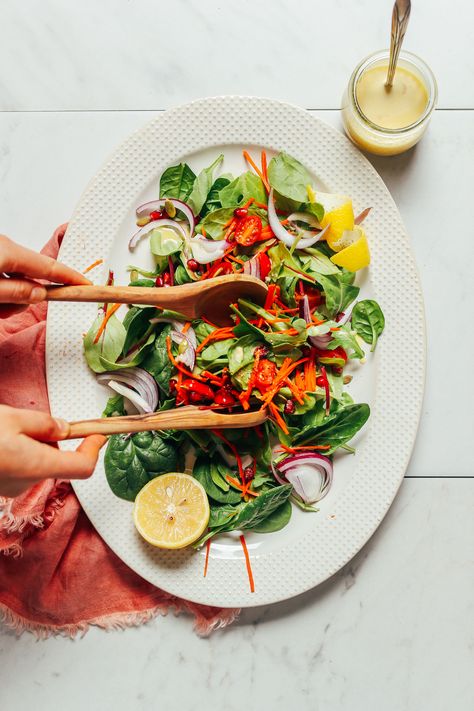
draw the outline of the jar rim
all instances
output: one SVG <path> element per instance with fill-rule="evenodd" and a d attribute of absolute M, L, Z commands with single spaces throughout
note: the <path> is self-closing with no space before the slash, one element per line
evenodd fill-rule
<path fill-rule="evenodd" d="M 411 131 L 419 126 L 429 117 L 436 105 L 438 89 L 436 80 L 430 67 L 419 57 L 413 53 L 402 50 L 399 58 L 416 69 L 422 76 L 426 88 L 428 92 L 428 100 L 426 108 L 419 118 L 414 122 L 406 126 L 399 128 L 387 128 L 379 125 L 369 119 L 362 109 L 357 98 L 356 90 L 358 82 L 365 71 L 377 62 L 384 59 L 389 59 L 389 49 L 378 51 L 364 58 L 356 67 L 350 79 L 349 86 L 349 91 L 352 102 L 358 114 L 369 127 L 384 134 L 398 135 Z"/>

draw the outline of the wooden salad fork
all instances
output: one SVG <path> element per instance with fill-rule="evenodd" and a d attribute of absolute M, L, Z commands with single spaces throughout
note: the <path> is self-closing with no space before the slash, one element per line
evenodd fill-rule
<path fill-rule="evenodd" d="M 169 429 L 185 430 L 196 429 L 251 428 L 263 424 L 267 418 L 267 413 L 266 409 L 237 414 L 227 414 L 191 405 L 156 413 L 84 420 L 70 423 L 70 431 L 66 439 L 82 438 L 92 434 L 100 434 L 107 435 Z"/>
<path fill-rule="evenodd" d="M 179 312 L 191 320 L 204 315 L 215 324 L 220 326 L 227 325 L 230 321 L 229 304 L 245 297 L 261 305 L 264 303 L 267 293 L 267 288 L 264 282 L 252 276 L 241 274 L 232 274 L 177 286 L 157 288 L 142 287 L 82 285 L 72 286 L 47 286 L 47 301 L 114 303 L 149 305 Z"/>

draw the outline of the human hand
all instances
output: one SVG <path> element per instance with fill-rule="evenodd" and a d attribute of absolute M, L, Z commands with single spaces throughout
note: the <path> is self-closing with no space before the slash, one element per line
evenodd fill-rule
<path fill-rule="evenodd" d="M 0 318 L 5 317 L 22 310 L 30 303 L 36 303 L 46 300 L 46 289 L 35 279 L 40 279 L 63 284 L 90 284 L 89 280 L 82 274 L 48 256 L 40 254 L 17 244 L 4 235 L 0 235 Z"/>
<path fill-rule="evenodd" d="M 92 475 L 95 467 L 100 449 L 107 442 L 103 435 L 93 435 L 84 439 L 76 451 L 62 451 L 46 443 L 65 439 L 69 431 L 69 426 L 66 421 L 56 419 L 46 413 L 9 407 L 0 404 L 0 495 L 14 497 L 40 481 L 49 478 L 74 479 L 85 479 Z"/>

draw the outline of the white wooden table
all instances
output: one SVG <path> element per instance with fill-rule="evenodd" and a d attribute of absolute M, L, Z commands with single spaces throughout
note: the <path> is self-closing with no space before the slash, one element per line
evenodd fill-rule
<path fill-rule="evenodd" d="M 428 334 L 428 364 L 425 401 L 418 440 L 401 491 L 380 529 L 358 556 L 338 575 L 317 589 L 287 603 L 246 611 L 235 626 L 202 641 L 192 632 L 189 618 L 161 618 L 142 628 L 109 635 L 94 629 L 82 640 L 51 639 L 37 643 L 29 634 L 18 640 L 7 630 L 0 635 L 0 708 L 43 711 L 56 705 L 69 711 L 144 709 L 259 709 L 314 711 L 417 711 L 472 710 L 474 703 L 473 651 L 474 647 L 474 506 L 472 353 L 474 348 L 472 295 L 474 148 L 474 57 L 471 46 L 474 14 L 470 0 L 452 0 L 448 12 L 429 0 L 415 0 L 405 46 L 429 62 L 439 81 L 439 106 L 426 137 L 415 150 L 398 158 L 372 159 L 396 200 L 412 240 L 424 288 Z M 298 103 L 340 128 L 338 101 L 351 71 L 360 57 L 387 44 L 391 1 L 361 0 L 356 3 L 314 0 L 241 0 L 237 4 L 224 0 L 80 0 L 24 0 L 19 3 L 0 1 L 0 230 L 32 248 L 40 248 L 56 225 L 67 220 L 85 185 L 116 144 L 160 110 L 205 95 L 228 93 L 264 95 Z"/>

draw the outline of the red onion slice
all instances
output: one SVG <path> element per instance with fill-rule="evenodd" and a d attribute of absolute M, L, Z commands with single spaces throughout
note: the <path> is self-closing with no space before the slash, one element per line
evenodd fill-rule
<path fill-rule="evenodd" d="M 273 196 L 273 188 L 272 188 L 269 195 L 268 202 L 268 219 L 271 228 L 276 237 L 288 247 L 292 247 L 296 240 L 298 249 L 304 249 L 311 246 L 321 239 L 330 225 L 329 224 L 321 231 L 311 237 L 299 239 L 286 230 L 281 223 L 278 217 L 274 203 Z"/>
<path fill-rule="evenodd" d="M 155 220 L 140 228 L 131 238 L 128 245 L 130 251 L 134 251 L 139 241 L 154 229 L 166 226 L 176 229 L 183 241 L 187 239 L 187 235 L 181 224 L 173 220 L 165 218 L 160 218 L 162 219 Z"/>
<path fill-rule="evenodd" d="M 153 412 L 152 408 L 149 405 L 136 391 L 131 388 L 120 383 L 115 380 L 110 380 L 106 384 L 116 392 L 126 398 L 135 406 L 139 413 L 146 414 Z"/>
<path fill-rule="evenodd" d="M 230 245 L 227 241 L 219 240 L 221 241 L 210 240 L 203 237 L 193 237 L 189 242 L 193 257 L 199 264 L 207 264 L 221 258 Z"/>
<path fill-rule="evenodd" d="M 315 216 L 308 213 L 300 212 L 295 212 L 291 214 L 287 218 L 290 223 L 298 221 L 303 222 L 309 225 L 318 230 L 322 230 L 320 223 Z"/>
<path fill-rule="evenodd" d="M 258 255 L 256 255 L 244 263 L 243 269 L 243 273 L 247 274 L 256 278 L 261 279 L 260 264 L 259 260 Z"/>
<path fill-rule="evenodd" d="M 369 207 L 362 211 L 354 220 L 354 224 L 357 225 L 361 224 L 365 219 L 371 211 L 372 207 Z"/>
<path fill-rule="evenodd" d="M 143 369 L 136 367 L 132 367 L 128 369 L 119 371 L 110 371 L 98 374 L 97 379 L 98 382 L 107 384 L 111 381 L 124 383 L 128 387 L 133 389 L 136 393 L 146 404 L 149 409 L 146 411 L 151 412 L 156 410 L 159 400 L 158 386 L 152 375 Z"/>
<path fill-rule="evenodd" d="M 307 452 L 288 456 L 282 461 L 275 465 L 272 460 L 272 468 L 275 478 L 281 484 L 291 483 L 296 495 L 307 504 L 315 503 L 323 498 L 328 492 L 331 486 L 333 478 L 333 464 L 329 458 L 316 452 Z"/>
<path fill-rule="evenodd" d="M 308 325 L 312 323 L 312 321 L 308 296 L 305 294 L 299 303 L 299 313 L 300 317 L 304 319 Z M 329 333 L 318 336 L 308 336 L 309 342 L 314 346 L 321 349 L 325 349 L 329 343 L 332 339 L 331 333 Z"/>
<path fill-rule="evenodd" d="M 138 218 L 149 216 L 151 212 L 161 210 L 164 206 L 166 201 L 171 202 L 177 210 L 181 211 L 185 216 L 189 224 L 190 236 L 193 235 L 196 222 L 193 211 L 191 209 L 185 202 L 174 198 L 161 198 L 161 199 L 150 201 L 139 206 L 136 210 L 137 219 Z"/>

